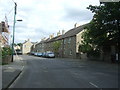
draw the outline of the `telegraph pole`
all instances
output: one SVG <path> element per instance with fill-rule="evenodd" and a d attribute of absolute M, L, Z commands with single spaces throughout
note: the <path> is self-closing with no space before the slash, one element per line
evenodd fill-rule
<path fill-rule="evenodd" d="M 14 2 L 15 5 L 14 10 L 14 18 L 13 29 L 13 33 L 12 46 L 12 61 L 11 59 L 12 63 L 14 59 L 14 40 L 15 28 L 16 19 L 17 7 L 17 3 Z"/>

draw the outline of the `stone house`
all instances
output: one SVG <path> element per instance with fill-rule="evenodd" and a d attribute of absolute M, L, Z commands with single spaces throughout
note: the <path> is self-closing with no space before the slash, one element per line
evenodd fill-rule
<path fill-rule="evenodd" d="M 41 42 L 37 43 L 32 46 L 31 52 L 44 52 L 45 51 L 44 48 L 45 44 L 43 39 Z"/>
<path fill-rule="evenodd" d="M 81 38 L 81 33 L 84 32 L 85 29 L 84 29 L 87 24 L 84 25 L 83 25 L 76 27 L 76 26 L 72 29 L 68 31 L 64 34 L 61 35 L 59 32 L 56 37 L 53 37 L 53 36 L 46 39 L 47 40 L 42 41 L 36 45 L 34 50 L 37 52 L 42 52 L 51 51 L 55 52 L 54 49 L 54 43 L 59 42 L 60 44 L 56 55 L 59 57 L 70 58 L 79 58 L 80 55 L 78 51 L 78 48 L 80 44 L 82 39 Z"/>
<path fill-rule="evenodd" d="M 71 58 L 80 58 L 80 54 L 78 50 L 78 48 L 80 44 L 82 39 L 81 38 L 81 33 L 85 31 L 85 29 L 84 29 L 86 25 L 87 24 L 83 25 L 80 26 L 76 27 L 75 27 L 72 29 L 66 32 L 65 34 L 57 36 L 53 38 L 46 42 L 46 50 L 49 51 L 53 51 L 53 45 L 52 47 L 53 43 L 58 42 L 60 42 L 60 44 L 58 52 L 58 57 Z"/>
<path fill-rule="evenodd" d="M 60 57 L 73 58 L 79 58 L 79 55 L 78 48 L 81 42 L 81 33 L 84 32 L 85 29 L 83 28 L 87 25 L 86 24 L 81 26 L 75 27 L 72 29 L 68 31 L 63 35 L 59 38 L 58 39 L 60 42 L 61 40 L 61 47 L 59 49 L 59 55 Z"/>
<path fill-rule="evenodd" d="M 23 43 L 22 46 L 22 54 L 27 54 L 31 52 L 31 48 L 33 44 L 32 41 L 31 43 L 29 39 Z"/>

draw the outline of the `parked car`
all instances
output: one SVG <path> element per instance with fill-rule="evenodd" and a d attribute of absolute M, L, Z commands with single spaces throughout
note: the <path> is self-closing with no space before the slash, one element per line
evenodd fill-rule
<path fill-rule="evenodd" d="M 18 55 L 22 55 L 22 51 L 20 50 L 16 50 L 16 54 Z"/>
<path fill-rule="evenodd" d="M 55 54 L 52 52 L 48 52 L 47 54 L 46 52 L 46 57 L 51 58 L 55 58 Z"/>
<path fill-rule="evenodd" d="M 37 56 L 41 57 L 42 55 L 42 53 L 37 53 Z"/>
<path fill-rule="evenodd" d="M 38 53 L 36 52 L 34 54 L 36 57 Z"/>
<path fill-rule="evenodd" d="M 46 57 L 46 52 L 43 52 L 42 55 L 42 57 Z"/>
<path fill-rule="evenodd" d="M 32 55 L 34 55 L 34 52 L 29 53 Z"/>

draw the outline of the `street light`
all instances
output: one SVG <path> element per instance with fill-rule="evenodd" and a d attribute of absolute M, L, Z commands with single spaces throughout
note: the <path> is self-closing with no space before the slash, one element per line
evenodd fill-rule
<path fill-rule="evenodd" d="M 21 20 L 16 20 L 16 16 L 17 12 L 16 14 L 17 10 L 17 4 L 18 3 L 14 2 L 15 5 L 14 10 L 15 11 L 14 14 L 14 18 L 13 29 L 13 33 L 12 46 L 12 58 L 11 62 L 13 62 L 14 58 L 13 55 L 14 57 L 14 39 L 15 29 L 15 25 L 16 21 L 23 21 Z"/>
<path fill-rule="evenodd" d="M 16 21 L 24 21 L 20 19 L 18 20 Z"/>

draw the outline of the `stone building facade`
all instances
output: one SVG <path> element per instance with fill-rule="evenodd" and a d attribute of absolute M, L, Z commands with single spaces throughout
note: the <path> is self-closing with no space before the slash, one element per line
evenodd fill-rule
<path fill-rule="evenodd" d="M 32 41 L 31 43 L 29 39 L 23 43 L 22 46 L 22 54 L 27 54 L 31 52 L 31 48 L 33 44 Z"/>
<path fill-rule="evenodd" d="M 79 58 L 79 55 L 78 48 L 80 44 L 82 39 L 81 38 L 81 33 L 84 32 L 85 29 L 84 29 L 87 24 L 83 25 L 80 26 L 76 27 L 75 27 L 72 29 L 61 35 L 60 33 L 56 35 L 58 36 L 54 37 L 50 38 L 52 37 L 50 37 L 47 39 L 38 43 L 35 47 L 34 51 L 37 52 L 45 52 L 50 51 L 55 52 L 54 48 L 54 44 L 59 42 L 60 44 L 57 52 L 56 53 L 57 57 L 72 58 Z"/>

